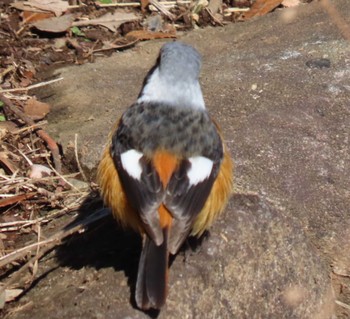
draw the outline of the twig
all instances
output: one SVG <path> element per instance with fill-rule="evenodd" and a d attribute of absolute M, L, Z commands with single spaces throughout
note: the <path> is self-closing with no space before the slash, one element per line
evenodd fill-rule
<path fill-rule="evenodd" d="M 70 236 L 76 233 L 81 233 L 86 231 L 88 226 L 95 222 L 104 218 L 110 214 L 110 211 L 106 209 L 102 209 L 97 211 L 83 220 L 72 225 L 60 231 L 47 239 L 27 246 L 17 250 L 0 258 L 0 268 L 18 259 L 25 257 L 28 253 L 40 248 L 41 252 L 32 258 L 23 266 L 16 272 L 12 276 L 4 285 L 3 288 L 4 289 L 8 287 L 17 281 L 25 270 L 51 250 L 56 246 L 60 245 L 66 237 Z"/>
<path fill-rule="evenodd" d="M 0 207 L 5 207 L 22 201 L 25 200 L 29 199 L 35 196 L 37 194 L 34 192 L 30 192 L 32 193 L 20 194 L 16 195 L 12 197 L 3 199 L 0 200 Z"/>
<path fill-rule="evenodd" d="M 16 179 L 16 176 L 17 172 L 16 172 L 10 177 L 12 178 L 7 178 L 1 174 L 0 177 L 4 179 L 4 181 L 0 181 L 0 186 L 1 184 L 4 190 L 7 185 L 6 191 L 8 192 L 12 190 L 12 189 L 16 189 L 20 187 L 24 187 L 28 185 L 31 187 L 34 187 L 32 183 L 33 183 L 33 179 L 21 176 Z M 44 182 L 57 180 L 61 180 L 63 176 L 46 176 L 48 177 L 44 177 L 36 179 L 35 180 L 36 183 L 40 182 Z M 74 174 L 64 175 L 65 178 L 74 177 L 75 177 L 81 173 L 72 173 Z"/>
<path fill-rule="evenodd" d="M 57 171 L 51 164 L 50 161 L 47 160 L 47 162 L 50 167 L 54 172 L 57 175 L 67 184 L 72 188 L 76 190 L 79 194 L 81 191 L 65 178 L 61 173 L 62 172 Z"/>
<path fill-rule="evenodd" d="M 130 2 L 126 3 L 112 3 L 108 4 L 96 3 L 96 6 L 99 7 L 137 7 L 141 6 L 141 3 L 139 2 Z M 177 4 L 189 4 L 192 2 L 189 0 L 181 0 L 179 1 L 159 1 L 160 4 L 166 6 L 174 6 Z"/>
<path fill-rule="evenodd" d="M 210 16 L 213 20 L 213 21 L 221 26 L 223 26 L 223 23 L 217 19 L 211 11 L 210 9 L 206 8 L 205 9 Z"/>
<path fill-rule="evenodd" d="M 60 158 L 59 149 L 57 143 L 41 128 L 39 128 L 36 132 L 36 133 L 40 138 L 46 142 L 47 146 L 50 150 L 52 155 L 53 160 L 55 169 L 59 172 L 61 172 L 62 167 Z M 0 92 L 0 98 L 4 103 L 4 108 L 8 109 L 9 110 L 28 125 L 32 126 L 36 123 L 29 117 L 24 113 L 17 108 L 11 101 L 2 94 Z"/>
<path fill-rule="evenodd" d="M 96 1 L 96 6 L 99 7 L 137 7 L 141 6 L 140 2 L 136 2 L 122 3 L 112 3 L 108 4 L 98 3 Z"/>
<path fill-rule="evenodd" d="M 42 217 L 32 220 L 17 221 L 11 222 L 0 223 L 0 232 L 17 231 L 23 228 L 31 226 L 38 223 L 45 224 L 49 223 L 51 221 L 55 218 L 57 218 L 71 211 L 77 210 L 80 206 L 83 199 L 85 199 L 87 194 L 83 194 L 85 195 L 81 196 L 68 206 L 64 207 L 64 208 L 59 210 L 55 210 L 54 212 Z"/>
<path fill-rule="evenodd" d="M 150 0 L 150 4 L 157 8 L 160 12 L 167 16 L 170 20 L 174 21 L 175 19 L 175 17 L 163 4 L 156 0 Z"/>
<path fill-rule="evenodd" d="M 41 121 L 41 122 L 36 123 L 30 126 L 27 126 L 12 132 L 10 132 L 14 135 L 16 135 L 28 130 L 31 130 L 42 126 L 43 125 L 47 124 L 49 122 L 45 121 Z"/>
<path fill-rule="evenodd" d="M 231 7 L 223 10 L 225 11 L 223 12 L 227 13 L 242 12 L 246 12 L 250 10 L 250 8 L 243 8 L 235 7 Z"/>
<path fill-rule="evenodd" d="M 19 149 L 16 150 L 23 156 L 23 157 L 27 162 L 29 166 L 32 166 L 33 164 L 33 162 Z"/>
<path fill-rule="evenodd" d="M 338 300 L 335 300 L 335 303 L 340 306 L 348 310 L 350 310 L 350 305 L 344 303 Z"/>
<path fill-rule="evenodd" d="M 12 65 L 10 66 L 6 69 L 0 73 L 0 79 L 1 79 L 7 74 L 13 71 L 15 71 L 15 66 Z"/>
<path fill-rule="evenodd" d="M 104 48 L 93 50 L 93 53 L 100 52 L 110 50 L 114 49 L 112 50 L 123 49 L 128 48 L 136 44 L 139 40 L 137 39 L 124 45 L 110 45 L 112 46 L 108 48 Z"/>
<path fill-rule="evenodd" d="M 76 161 L 79 171 L 83 178 L 85 182 L 88 182 L 88 180 L 82 168 L 79 160 L 78 151 L 78 147 L 77 142 L 78 138 L 78 134 L 75 134 L 75 157 Z"/>
<path fill-rule="evenodd" d="M 31 85 L 26 87 L 20 88 L 16 88 L 10 89 L 0 90 L 0 94 L 3 93 L 13 92 L 26 91 L 36 88 L 48 85 L 59 81 L 63 80 L 63 77 L 59 77 L 61 78 L 54 79 L 46 82 L 42 82 Z"/>
<path fill-rule="evenodd" d="M 80 233 L 84 232 L 89 225 L 109 215 L 110 213 L 108 209 L 100 209 L 89 216 L 83 220 L 76 223 L 68 227 L 65 227 L 60 231 L 48 238 L 48 239 L 37 242 L 16 250 L 0 258 L 0 268 L 8 264 L 24 257 L 29 253 L 37 249 L 38 245 L 42 249 L 42 253 L 46 252 L 55 246 L 60 245 L 65 238 L 76 233 Z"/>
<path fill-rule="evenodd" d="M 32 271 L 32 277 L 30 281 L 30 286 L 34 280 L 36 275 L 38 271 L 38 262 L 40 258 L 37 257 L 40 255 L 40 246 L 38 245 L 36 252 L 36 258 L 34 264 L 33 262 Z M 39 244 L 41 237 L 41 226 L 39 222 L 37 225 L 37 241 Z"/>

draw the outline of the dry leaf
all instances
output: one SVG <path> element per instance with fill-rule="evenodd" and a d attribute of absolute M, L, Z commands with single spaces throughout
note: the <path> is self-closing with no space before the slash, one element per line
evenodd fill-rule
<path fill-rule="evenodd" d="M 270 12 L 283 2 L 283 0 L 256 0 L 248 12 L 244 13 L 243 17 L 244 19 L 248 19 L 257 16 L 261 16 L 266 14 Z"/>
<path fill-rule="evenodd" d="M 6 289 L 5 292 L 5 298 L 6 302 L 8 302 L 12 301 L 20 295 L 23 291 L 23 289 Z"/>
<path fill-rule="evenodd" d="M 9 132 L 14 132 L 18 127 L 14 122 L 10 121 L 1 121 L 0 124 L 0 140 Z"/>
<path fill-rule="evenodd" d="M 14 196 L 1 199 L 0 200 L 0 207 L 5 207 L 7 206 L 16 204 L 29 199 L 37 195 L 37 192 L 30 192 L 32 193 L 27 192 L 26 194 L 22 194 L 14 195 Z"/>
<path fill-rule="evenodd" d="M 42 10 L 32 7 L 26 5 L 27 2 L 19 1 L 17 1 L 13 3 L 10 6 L 22 11 L 27 11 L 39 13 L 44 13 L 47 11 Z"/>
<path fill-rule="evenodd" d="M 35 27 L 39 30 L 42 31 L 48 32 L 59 33 L 67 31 L 72 25 L 74 18 L 73 14 L 69 14 L 59 17 L 55 17 L 43 20 L 37 22 L 32 24 Z"/>
<path fill-rule="evenodd" d="M 209 10 L 211 14 L 215 15 L 217 13 L 221 11 L 222 4 L 222 0 L 210 0 L 209 3 L 208 7 L 207 5 L 207 10 Z"/>
<path fill-rule="evenodd" d="M 299 0 L 283 0 L 282 3 L 283 6 L 286 7 L 293 7 L 297 6 L 301 4 L 301 1 Z"/>
<path fill-rule="evenodd" d="M 36 11 L 40 12 L 44 11 L 45 12 L 53 12 L 57 17 L 62 15 L 65 11 L 66 12 L 69 7 L 69 5 L 68 1 L 60 0 L 32 0 L 28 1 L 21 1 L 15 2 L 12 6 L 20 10 Z"/>
<path fill-rule="evenodd" d="M 18 71 L 22 77 L 23 77 L 27 79 L 31 82 L 36 73 L 36 70 L 33 64 L 33 63 L 28 60 L 22 59 L 21 63 L 19 66 Z"/>
<path fill-rule="evenodd" d="M 73 23 L 73 26 L 78 26 L 97 25 L 101 25 L 105 27 L 114 32 L 116 32 L 120 25 L 126 22 L 134 21 L 139 19 L 139 18 L 136 14 L 116 11 L 113 13 L 108 13 L 100 17 L 95 19 L 87 20 L 77 21 Z"/>
<path fill-rule="evenodd" d="M 135 30 L 128 33 L 127 33 L 126 37 L 128 38 L 128 37 L 139 40 L 148 40 L 159 39 L 172 38 L 176 38 L 176 32 L 170 32 L 166 33 L 162 32 L 153 32 L 146 30 Z"/>
<path fill-rule="evenodd" d="M 23 21 L 25 24 L 32 23 L 54 17 L 54 14 L 50 12 L 41 12 L 27 11 L 23 11 L 22 18 L 23 16 Z"/>
<path fill-rule="evenodd" d="M 26 103 L 23 108 L 24 113 L 30 117 L 34 120 L 40 120 L 44 118 L 50 111 L 50 106 L 49 104 L 38 101 L 34 98 L 30 98 Z"/>
<path fill-rule="evenodd" d="M 39 30 L 42 31 L 55 33 L 59 33 L 66 32 L 72 25 L 74 18 L 72 14 L 68 14 L 60 17 L 55 17 L 43 20 L 37 22 L 32 24 L 35 27 Z"/>

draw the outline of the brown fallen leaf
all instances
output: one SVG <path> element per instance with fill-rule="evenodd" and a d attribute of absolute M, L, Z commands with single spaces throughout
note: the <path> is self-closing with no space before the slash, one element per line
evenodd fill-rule
<path fill-rule="evenodd" d="M 27 11 L 23 11 L 22 15 L 23 21 L 24 24 L 33 23 L 38 21 L 43 20 L 54 17 L 54 14 L 50 12 L 41 12 Z"/>
<path fill-rule="evenodd" d="M 176 38 L 176 31 L 164 33 L 165 32 L 154 32 L 146 30 L 135 30 L 126 34 L 127 39 L 128 38 L 131 38 L 139 40 L 148 40 L 159 39 L 172 38 Z"/>
<path fill-rule="evenodd" d="M 207 10 L 209 10 L 212 15 L 214 15 L 219 12 L 221 11 L 222 5 L 222 0 L 210 0 L 208 6 L 207 5 Z"/>
<path fill-rule="evenodd" d="M 18 127 L 14 122 L 10 121 L 0 121 L 0 142 L 2 138 L 5 137 L 8 132 L 14 132 Z"/>
<path fill-rule="evenodd" d="M 23 293 L 24 290 L 22 289 L 6 289 L 5 292 L 6 297 L 4 298 L 6 298 L 6 302 L 10 302 L 14 300 L 22 293 Z"/>
<path fill-rule="evenodd" d="M 23 201 L 31 198 L 38 194 L 36 193 L 38 192 L 27 192 L 29 193 L 15 195 L 11 197 L 5 198 L 0 200 L 0 207 L 5 207 L 11 205 L 16 204 Z"/>
<path fill-rule="evenodd" d="M 95 19 L 78 21 L 75 22 L 71 25 L 76 26 L 99 25 L 103 26 L 114 32 L 116 32 L 120 25 L 126 22 L 135 21 L 139 19 L 140 19 L 136 14 L 132 13 L 123 12 L 119 11 L 115 11 L 114 13 L 108 13 L 100 17 Z"/>
<path fill-rule="evenodd" d="M 21 87 L 26 87 L 30 85 L 36 73 L 36 70 L 32 62 L 28 61 L 30 60 L 23 59 L 17 70 L 17 71 L 20 76 L 20 83 Z"/>
<path fill-rule="evenodd" d="M 283 0 L 256 0 L 248 12 L 244 13 L 242 16 L 243 19 L 246 20 L 256 16 L 262 16 L 270 12 L 282 3 Z"/>
<path fill-rule="evenodd" d="M 25 5 L 26 2 L 22 1 L 15 1 L 15 2 L 11 4 L 11 7 L 15 8 L 22 11 L 29 11 L 39 13 L 45 13 L 46 11 L 36 8 Z"/>
<path fill-rule="evenodd" d="M 41 31 L 56 33 L 61 33 L 67 31 L 72 25 L 74 18 L 75 17 L 71 14 L 67 14 L 59 17 L 55 17 L 39 21 L 32 24 L 34 27 Z"/>
<path fill-rule="evenodd" d="M 20 10 L 27 10 L 31 11 L 36 10 L 47 12 L 53 12 L 57 17 L 62 15 L 62 14 L 68 10 L 69 6 L 69 5 L 68 1 L 60 0 L 30 0 L 28 1 L 16 1 L 16 2 L 12 4 L 12 6 Z"/>
<path fill-rule="evenodd" d="M 40 120 L 44 118 L 50 111 L 50 105 L 39 101 L 34 98 L 30 98 L 25 104 L 23 108 L 24 113 L 34 120 Z"/>

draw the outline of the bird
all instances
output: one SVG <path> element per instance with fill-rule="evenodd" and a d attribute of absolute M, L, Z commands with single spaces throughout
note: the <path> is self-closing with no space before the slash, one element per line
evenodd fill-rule
<path fill-rule="evenodd" d="M 104 203 L 111 208 L 113 215 L 122 226 L 130 228 L 142 235 L 143 243 L 136 280 L 135 299 L 137 307 L 143 310 L 161 309 L 166 302 L 168 290 L 169 255 L 175 255 L 189 236 L 201 236 L 225 208 L 232 192 L 233 182 L 233 163 L 218 124 L 213 120 L 206 108 L 199 81 L 202 59 L 198 51 L 192 46 L 179 41 L 163 44 L 155 64 L 146 76 L 137 99 L 122 115 L 110 132 L 107 143 L 98 167 L 97 177 Z"/>

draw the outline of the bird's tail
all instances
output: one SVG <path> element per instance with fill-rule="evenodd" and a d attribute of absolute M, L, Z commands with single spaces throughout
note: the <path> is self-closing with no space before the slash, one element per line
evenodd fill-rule
<path fill-rule="evenodd" d="M 161 245 L 157 246 L 152 239 L 146 236 L 143 247 L 139 263 L 135 297 L 136 301 L 138 307 L 145 310 L 152 308 L 159 309 L 164 305 L 167 293 L 168 261 L 168 240 L 169 228 L 163 228 L 163 237 L 164 239 Z"/>

